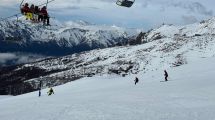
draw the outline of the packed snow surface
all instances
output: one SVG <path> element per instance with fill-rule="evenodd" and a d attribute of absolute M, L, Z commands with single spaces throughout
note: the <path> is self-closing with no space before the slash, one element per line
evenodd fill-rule
<path fill-rule="evenodd" d="M 182 66 L 168 69 L 169 77 L 169 82 L 159 82 L 164 80 L 163 71 L 159 71 L 149 72 L 146 74 L 141 73 L 137 75 L 131 75 L 126 77 L 110 76 L 99 76 L 87 78 L 65 84 L 54 88 L 55 94 L 47 97 L 47 89 L 42 90 L 42 96 L 38 98 L 38 92 L 34 92 L 14 97 L 0 99 L 0 116 L 1 120 L 215 120 L 215 93 L 214 95 L 215 88 L 215 68 L 214 70 L 215 62 L 214 64 L 215 58 L 204 58 Z M 134 86 L 134 78 L 137 76 L 140 80 L 138 84 Z"/>

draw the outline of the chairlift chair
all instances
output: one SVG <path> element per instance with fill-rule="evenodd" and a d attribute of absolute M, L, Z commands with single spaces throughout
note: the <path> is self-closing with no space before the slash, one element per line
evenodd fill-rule
<path fill-rule="evenodd" d="M 116 4 L 120 6 L 127 7 L 131 7 L 135 1 L 136 0 L 117 0 Z"/>

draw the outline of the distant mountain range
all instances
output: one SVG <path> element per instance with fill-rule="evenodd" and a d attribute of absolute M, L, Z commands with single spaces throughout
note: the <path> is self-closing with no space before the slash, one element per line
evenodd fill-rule
<path fill-rule="evenodd" d="M 78 21 L 74 22 L 72 21 L 64 23 L 61 23 L 57 21 L 52 21 L 52 26 L 43 26 L 42 23 L 36 24 L 38 23 L 32 23 L 28 21 L 24 20 L 24 18 L 20 18 L 19 22 L 12 20 L 0 21 L 0 52 L 21 52 L 37 54 L 43 55 L 54 56 L 61 56 L 89 50 L 100 48 L 104 48 L 118 45 L 122 45 L 126 44 L 129 39 L 134 36 L 138 34 L 138 31 L 134 29 L 127 29 L 114 26 L 99 25 L 91 24 L 87 22 L 83 21 Z"/>

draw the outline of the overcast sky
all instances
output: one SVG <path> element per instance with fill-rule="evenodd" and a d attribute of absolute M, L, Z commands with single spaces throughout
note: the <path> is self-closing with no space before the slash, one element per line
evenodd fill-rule
<path fill-rule="evenodd" d="M 56 0 L 48 5 L 50 15 L 61 21 L 78 20 L 82 20 L 97 24 L 116 25 L 120 26 L 125 27 L 139 28 L 147 30 L 158 26 L 163 23 L 169 24 L 182 25 L 188 24 L 200 21 L 204 19 L 210 18 L 214 15 L 215 11 L 215 0 L 137 0 L 131 8 L 120 7 L 115 4 L 116 0 Z M 1 18 L 12 15 L 19 12 L 19 5 L 22 0 L 0 0 L 0 16 Z M 39 4 L 46 2 L 46 0 L 25 0 L 25 2 Z"/>

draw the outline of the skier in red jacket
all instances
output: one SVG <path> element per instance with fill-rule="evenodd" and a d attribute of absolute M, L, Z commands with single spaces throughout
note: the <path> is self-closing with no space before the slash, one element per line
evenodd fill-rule
<path fill-rule="evenodd" d="M 30 11 L 30 9 L 28 3 L 25 3 L 24 7 L 22 9 L 24 13 L 29 13 Z"/>
<path fill-rule="evenodd" d="M 21 13 L 26 16 L 26 20 L 30 19 L 30 21 L 33 17 L 33 14 L 30 9 L 28 3 L 24 3 L 26 4 L 21 8 Z"/>
<path fill-rule="evenodd" d="M 48 26 L 49 24 L 50 26 L 49 22 L 49 16 L 47 11 L 46 6 L 43 6 L 40 12 L 42 14 L 43 18 L 43 22 L 44 26 L 46 21 Z"/>

